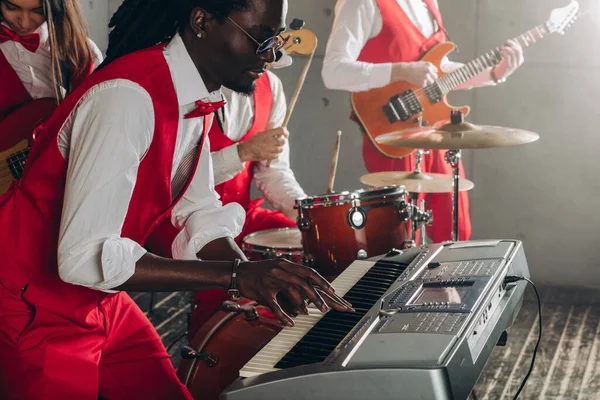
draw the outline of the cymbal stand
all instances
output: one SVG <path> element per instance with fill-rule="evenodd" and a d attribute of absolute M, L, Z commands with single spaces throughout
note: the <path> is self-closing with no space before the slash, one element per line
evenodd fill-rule
<path fill-rule="evenodd" d="M 452 241 L 459 241 L 459 168 L 461 156 L 461 150 L 450 150 L 445 153 L 445 160 L 453 169 L 453 174 L 452 179 L 453 179 L 452 202 L 452 216 L 453 220 L 452 229 Z"/>

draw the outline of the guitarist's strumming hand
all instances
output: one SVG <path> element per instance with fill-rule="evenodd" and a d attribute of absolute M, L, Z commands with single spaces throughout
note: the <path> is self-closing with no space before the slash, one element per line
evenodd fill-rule
<path fill-rule="evenodd" d="M 502 59 L 500 63 L 494 68 L 494 72 L 498 80 L 503 81 L 522 65 L 524 61 L 523 50 L 521 46 L 516 41 L 509 40 L 500 50 L 500 52 Z"/>
<path fill-rule="evenodd" d="M 404 81 L 411 83 L 412 85 L 424 87 L 425 86 L 433 83 L 438 77 L 438 70 L 432 63 L 423 61 L 418 61 L 414 62 L 401 62 L 392 64 L 391 82 Z"/>

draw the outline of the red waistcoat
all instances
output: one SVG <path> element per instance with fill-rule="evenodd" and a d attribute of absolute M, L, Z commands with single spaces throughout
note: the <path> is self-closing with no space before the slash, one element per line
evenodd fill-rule
<path fill-rule="evenodd" d="M 58 277 L 57 254 L 58 235 L 64 195 L 67 165 L 57 146 L 58 134 L 82 97 L 94 86 L 102 82 L 118 78 L 133 81 L 148 91 L 152 99 L 155 116 L 155 131 L 150 147 L 140 164 L 136 183 L 121 233 L 121 237 L 128 238 L 142 245 L 157 224 L 169 215 L 172 208 L 179 199 L 173 201 L 171 193 L 171 174 L 179 121 L 179 107 L 170 72 L 162 51 L 163 46 L 156 46 L 120 58 L 88 78 L 63 102 L 37 135 L 23 178 L 20 183 L 0 198 L 0 257 L 3 261 L 0 271 L 0 282 L 11 291 L 18 292 L 23 286 L 28 285 L 26 293 L 29 301 L 73 318 L 85 315 L 105 296 L 102 292 L 65 283 Z"/>
<path fill-rule="evenodd" d="M 432 0 L 424 0 L 437 23 L 440 29 L 429 38 L 426 38 L 410 19 L 396 0 L 377 0 L 383 23 L 381 32 L 375 37 L 367 41 L 357 60 L 370 63 L 410 62 L 418 61 L 434 46 L 446 41 L 446 37 L 440 12 Z"/>
<path fill-rule="evenodd" d="M 258 133 L 266 129 L 271 113 L 273 101 L 273 95 L 269 76 L 266 72 L 261 78 L 256 81 L 256 88 L 253 95 L 254 103 L 254 122 L 250 129 L 237 143 L 245 142 Z M 251 205 L 250 193 L 252 180 L 252 171 L 254 163 L 247 162 L 243 170 L 232 179 L 216 186 L 215 188 L 217 192 L 221 197 L 223 204 L 236 202 L 243 206 L 247 211 Z M 227 137 L 220 128 L 219 124 L 214 122 L 209 133 L 211 152 L 216 152 L 235 144 L 236 142 Z"/>

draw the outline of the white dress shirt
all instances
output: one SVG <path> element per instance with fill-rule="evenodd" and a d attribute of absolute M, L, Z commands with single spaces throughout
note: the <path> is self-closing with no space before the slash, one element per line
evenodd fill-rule
<path fill-rule="evenodd" d="M 272 206 L 295 221 L 298 212 L 294 209 L 295 199 L 306 196 L 291 170 L 289 157 L 290 153 L 289 140 L 286 140 L 282 152 L 278 158 L 272 162 L 270 167 L 266 167 L 266 162 L 256 163 L 252 174 L 258 189 Z M 237 143 L 249 130 L 254 122 L 254 100 L 253 96 L 242 95 L 224 87 L 222 93 L 227 103 L 223 110 L 226 119 L 222 123 L 226 136 Z M 233 178 L 243 170 L 245 163 L 241 162 L 236 144 L 212 153 L 215 175 L 215 183 L 220 184 Z M 273 97 L 273 102 L 266 130 L 279 128 L 283 123 L 287 109 L 287 104 L 281 80 L 274 74 L 268 70 Z M 220 119 L 220 111 L 217 115 Z"/>
<path fill-rule="evenodd" d="M 81 100 L 59 135 L 59 148 L 68 161 L 67 177 L 58 248 L 59 274 L 64 281 L 106 291 L 123 284 L 134 274 L 136 262 L 147 252 L 134 241 L 121 237 L 121 231 L 135 185 L 139 166 L 152 141 L 155 121 L 152 101 L 147 91 L 133 82 L 121 78 L 95 85 Z M 241 231 L 246 216 L 242 207 L 235 203 L 222 207 L 214 188 L 213 174 L 208 137 L 203 147 L 196 173 L 190 186 L 173 210 L 172 222 L 180 231 L 172 245 L 173 256 L 177 259 L 196 259 L 196 253 L 213 240 L 224 237 L 236 237 Z M 176 35 L 164 51 L 177 95 L 179 107 L 179 124 L 172 173 L 173 178 L 184 157 L 198 145 L 203 133 L 204 117 L 184 119 L 184 115 L 195 109 L 195 100 L 220 101 L 220 92 L 209 93 L 186 49 L 180 37 Z"/>
<path fill-rule="evenodd" d="M 15 71 L 26 89 L 33 99 L 56 97 L 54 87 L 51 70 L 51 58 L 47 23 L 43 23 L 34 33 L 40 34 L 40 44 L 38 48 L 35 52 L 31 52 L 24 48 L 20 43 L 10 40 L 0 44 L 0 51 L 2 51 L 8 62 Z M 103 55 L 95 43 L 91 39 L 87 39 L 92 53 L 92 61 L 95 68 L 102 63 Z M 2 24 L 8 27 L 5 23 Z"/>
<path fill-rule="evenodd" d="M 322 76 L 325 86 L 330 89 L 354 92 L 364 91 L 382 87 L 391 83 L 392 63 L 385 63 L 377 64 L 357 61 L 366 43 L 380 33 L 383 27 L 383 20 L 376 0 L 338 0 L 335 9 L 336 16 L 328 42 L 322 72 Z M 396 0 L 412 22 L 427 38 L 431 37 L 439 28 L 434 18 L 426 4 L 423 0 Z M 461 85 L 460 89 L 467 89 L 484 84 L 488 84 L 489 78 L 484 74 L 476 77 L 466 84 Z M 459 68 L 464 64 L 452 62 L 444 58 L 441 65 L 443 72 L 450 72 Z"/>

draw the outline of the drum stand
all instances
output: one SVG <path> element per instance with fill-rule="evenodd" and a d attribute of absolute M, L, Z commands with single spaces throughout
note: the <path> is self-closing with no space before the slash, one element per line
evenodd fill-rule
<path fill-rule="evenodd" d="M 405 249 L 412 248 L 417 246 L 417 232 L 425 225 L 431 225 L 433 221 L 432 211 L 425 211 L 425 203 L 424 199 L 420 204 L 418 198 L 420 193 L 416 192 L 410 193 L 410 198 L 408 214 L 408 219 L 410 220 L 409 241 L 405 241 L 402 246 Z M 417 150 L 415 157 L 416 157 L 416 163 L 414 173 L 417 174 L 421 173 L 421 166 L 422 158 L 425 153 L 423 150 Z M 422 240 L 421 244 L 425 244 Z"/>
<path fill-rule="evenodd" d="M 452 229 L 452 241 L 457 242 L 459 239 L 459 173 L 459 168 L 461 157 L 461 150 L 450 150 L 445 153 L 445 160 L 453 169 L 453 173 L 452 180 L 453 178 L 452 205 L 452 216 L 453 220 Z"/>
<path fill-rule="evenodd" d="M 432 224 L 433 220 L 432 211 L 425 211 L 425 202 L 423 199 L 420 204 L 418 198 L 420 194 L 416 192 L 410 194 L 409 212 L 410 228 L 409 233 L 410 239 L 409 241 L 405 241 L 402 246 L 405 249 L 412 248 L 417 246 L 417 233 L 423 226 Z M 420 243 L 424 245 L 424 242 Z"/>

